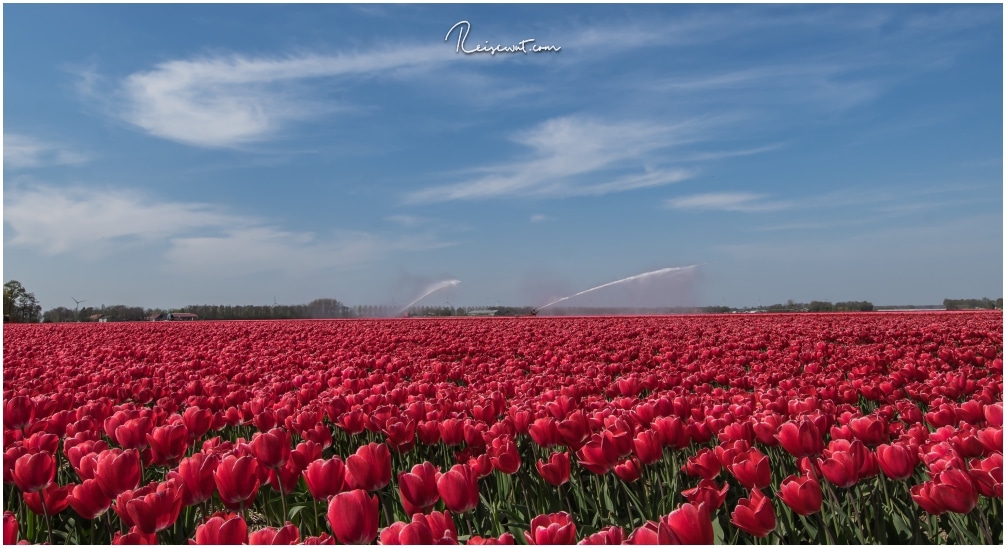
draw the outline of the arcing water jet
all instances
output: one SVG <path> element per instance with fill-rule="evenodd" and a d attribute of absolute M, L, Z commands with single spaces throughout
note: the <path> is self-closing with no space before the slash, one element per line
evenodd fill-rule
<path fill-rule="evenodd" d="M 424 289 L 422 294 L 399 311 L 399 315 L 405 312 L 414 305 L 433 293 L 442 289 L 455 286 L 459 284 L 461 280 L 453 279 L 449 279 L 432 284 Z"/>
<path fill-rule="evenodd" d="M 695 268 L 699 265 L 691 265 L 684 267 L 670 267 L 631 276 L 611 282 L 606 283 L 548 303 L 536 309 L 535 313 L 545 308 L 566 300 L 591 292 L 618 284 L 648 278 L 664 274 L 675 273 Z"/>

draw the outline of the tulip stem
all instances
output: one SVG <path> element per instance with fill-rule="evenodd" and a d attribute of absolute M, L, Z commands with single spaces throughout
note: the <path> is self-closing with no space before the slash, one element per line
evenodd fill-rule
<path fill-rule="evenodd" d="M 826 525 L 823 517 L 821 512 L 817 512 L 816 514 L 821 527 L 824 531 L 827 540 L 827 544 L 835 544 L 831 536 L 830 531 Z"/>
<path fill-rule="evenodd" d="M 47 529 L 47 535 L 49 544 L 52 545 L 53 544 L 52 537 L 52 533 L 51 520 L 45 502 L 44 489 L 39 492 L 40 499 L 43 509 L 43 513 L 45 518 Z"/>

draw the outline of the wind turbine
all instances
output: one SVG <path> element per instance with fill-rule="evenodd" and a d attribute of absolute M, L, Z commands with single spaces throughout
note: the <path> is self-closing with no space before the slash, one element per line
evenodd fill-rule
<path fill-rule="evenodd" d="M 80 304 L 87 301 L 85 300 L 78 300 L 71 296 L 71 299 L 75 301 L 75 320 L 77 319 L 78 313 L 79 304 Z"/>

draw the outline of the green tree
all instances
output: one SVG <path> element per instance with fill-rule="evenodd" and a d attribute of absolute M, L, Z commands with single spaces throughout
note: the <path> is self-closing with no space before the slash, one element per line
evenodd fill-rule
<path fill-rule="evenodd" d="M 41 308 L 34 294 L 27 291 L 21 283 L 16 280 L 10 280 L 4 284 L 4 303 L 3 307 L 4 317 L 16 322 L 34 323 L 39 321 L 41 317 Z"/>

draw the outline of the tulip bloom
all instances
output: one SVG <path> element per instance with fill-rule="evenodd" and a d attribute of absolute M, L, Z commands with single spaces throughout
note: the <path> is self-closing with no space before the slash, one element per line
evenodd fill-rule
<path fill-rule="evenodd" d="M 858 469 L 854 457 L 846 452 L 835 452 L 828 458 L 819 462 L 820 469 L 825 478 L 830 482 L 838 487 L 843 488 L 851 487 L 859 480 L 858 473 Z"/>
<path fill-rule="evenodd" d="M 1003 499 L 1002 482 L 1002 474 L 1003 458 L 1001 453 L 994 453 L 988 458 L 981 460 L 975 459 L 970 462 L 970 468 L 969 473 L 974 481 L 977 489 L 981 495 Z"/>
<path fill-rule="evenodd" d="M 346 469 L 344 463 L 337 455 L 327 460 L 318 459 L 310 463 L 303 472 L 304 479 L 309 491 L 315 500 L 326 500 L 331 496 L 343 491 L 345 487 Z"/>
<path fill-rule="evenodd" d="M 688 502 L 660 519 L 658 526 L 658 539 L 660 544 L 713 544 L 713 531 L 711 518 L 705 507 L 701 504 L 697 507 Z"/>
<path fill-rule="evenodd" d="M 389 447 L 384 444 L 372 443 L 359 447 L 355 454 L 349 456 L 346 460 L 346 467 L 348 471 L 348 483 L 354 488 L 372 492 L 379 490 L 390 483 L 391 475 L 391 457 Z"/>
<path fill-rule="evenodd" d="M 781 425 L 777 434 L 776 438 L 787 452 L 796 457 L 813 456 L 821 452 L 824 446 L 823 441 L 818 428 L 812 420 L 805 418 L 798 422 L 790 421 Z"/>
<path fill-rule="evenodd" d="M 250 449 L 252 454 L 259 462 L 263 466 L 267 468 L 276 469 L 282 466 L 287 460 L 291 452 L 291 440 L 290 435 L 286 430 L 279 428 L 273 428 L 267 432 L 255 434 L 250 445 Z"/>
<path fill-rule="evenodd" d="M 103 514 L 111 506 L 111 499 L 105 495 L 97 481 L 93 479 L 86 479 L 79 485 L 74 486 L 67 496 L 67 502 L 70 507 L 85 519 L 91 520 Z"/>
<path fill-rule="evenodd" d="M 156 533 L 170 527 L 177 519 L 182 506 L 182 496 L 181 489 L 172 479 L 158 485 L 154 491 L 141 497 L 135 497 L 126 502 L 125 509 L 134 525 L 142 532 L 148 534 Z"/>
<path fill-rule="evenodd" d="M 756 449 L 752 449 L 744 453 L 741 453 L 735 456 L 732 464 L 727 467 L 731 474 L 733 474 L 743 486 L 749 489 L 758 489 L 768 487 L 771 483 L 771 474 L 769 458 Z"/>
<path fill-rule="evenodd" d="M 553 514 L 540 515 L 532 519 L 529 531 L 524 531 L 524 537 L 528 544 L 535 545 L 568 545 L 576 543 L 576 527 L 568 513 L 562 512 Z"/>
<path fill-rule="evenodd" d="M 226 514 L 218 511 L 205 522 L 197 527 L 195 533 L 194 544 L 205 545 L 213 544 L 218 545 L 238 545 L 246 543 L 248 539 L 247 525 L 241 516 L 234 514 Z"/>
<path fill-rule="evenodd" d="M 819 482 L 808 475 L 800 476 L 790 475 L 781 482 L 778 494 L 779 498 L 796 513 L 800 515 L 809 515 L 819 511 L 822 503 L 822 491 Z"/>
<path fill-rule="evenodd" d="M 181 422 L 155 428 L 146 437 L 151 450 L 154 464 L 163 465 L 172 465 L 183 456 L 188 447 L 188 433 L 186 427 Z"/>
<path fill-rule="evenodd" d="M 618 478 L 627 483 L 631 483 L 638 480 L 641 474 L 640 466 L 637 460 L 633 459 L 628 459 L 615 465 L 613 471 Z"/>
<path fill-rule="evenodd" d="M 721 468 L 721 464 L 714 452 L 707 448 L 701 450 L 695 455 L 688 459 L 682 469 L 688 475 L 710 480 L 719 475 Z"/>
<path fill-rule="evenodd" d="M 568 481 L 571 473 L 570 457 L 568 453 L 553 453 L 549 458 L 548 464 L 538 459 L 536 466 L 539 473 L 545 481 L 554 486 L 560 486 Z"/>
<path fill-rule="evenodd" d="M 136 527 L 131 527 L 126 534 L 116 531 L 112 540 L 112 545 L 156 545 L 157 541 L 156 534 L 152 534 L 144 533 Z"/>
<path fill-rule="evenodd" d="M 140 481 L 140 455 L 138 451 L 132 450 L 109 449 L 97 455 L 96 466 L 94 473 L 94 477 L 107 497 L 114 498 L 126 491 L 135 489 Z"/>
<path fill-rule="evenodd" d="M 398 477 L 399 492 L 403 506 L 407 514 L 411 515 L 419 513 L 429 513 L 440 499 L 436 481 L 438 470 L 432 463 L 426 462 L 416 465 L 407 473 L 400 473 Z"/>
<path fill-rule="evenodd" d="M 39 491 L 50 485 L 54 481 L 56 470 L 56 461 L 51 453 L 44 451 L 38 453 L 21 455 L 16 461 L 13 467 L 12 474 L 13 483 L 24 493 Z"/>
<path fill-rule="evenodd" d="M 19 529 L 16 516 L 11 511 L 5 511 L 3 515 L 3 545 L 10 545 L 17 544 L 18 540 L 18 529 Z"/>
<path fill-rule="evenodd" d="M 472 468 L 466 464 L 460 464 L 452 467 L 449 471 L 437 475 L 437 489 L 447 508 L 452 512 L 459 514 L 467 512 L 475 508 L 479 503 L 478 481 Z"/>
<path fill-rule="evenodd" d="M 494 468 L 506 474 L 515 474 L 520 467 L 521 460 L 516 446 L 512 440 L 506 437 L 493 439 L 491 446 L 488 449 L 490 460 Z"/>
<path fill-rule="evenodd" d="M 31 511 L 37 515 L 43 515 L 47 514 L 51 516 L 59 514 L 67 507 L 68 503 L 67 499 L 69 493 L 75 486 L 71 484 L 62 486 L 51 484 L 40 491 L 28 492 L 24 493 L 24 497 L 25 503 Z"/>
<path fill-rule="evenodd" d="M 498 537 L 493 537 L 485 538 L 476 535 L 469 538 L 467 545 L 513 545 L 515 544 L 513 535 L 509 533 L 504 533 Z"/>
<path fill-rule="evenodd" d="M 200 452 L 181 460 L 176 470 L 169 471 L 165 478 L 169 480 L 174 479 L 182 488 L 182 504 L 186 507 L 194 505 L 210 499 L 216 490 L 216 484 L 214 478 L 214 473 L 221 458 L 215 454 L 208 454 Z"/>
<path fill-rule="evenodd" d="M 449 513 L 433 512 L 429 514 L 418 514 L 414 515 L 411 523 L 396 522 L 382 531 L 380 537 L 380 544 L 416 545 L 421 544 L 457 544 L 457 531 L 454 522 Z"/>
<path fill-rule="evenodd" d="M 646 465 L 653 464 L 663 459 L 663 448 L 661 443 L 660 436 L 656 431 L 650 430 L 645 430 L 638 433 L 633 442 L 634 452 L 641 464 Z"/>
<path fill-rule="evenodd" d="M 741 498 L 731 516 L 731 523 L 745 531 L 757 537 L 764 537 L 775 529 L 776 519 L 771 501 L 757 489 L 752 489 L 750 498 Z"/>
<path fill-rule="evenodd" d="M 232 510 L 239 510 L 252 504 L 257 494 L 261 481 L 259 477 L 258 462 L 255 458 L 249 455 L 240 457 L 229 455 L 221 460 L 214 472 L 214 481 L 221 499 L 225 506 Z"/>
<path fill-rule="evenodd" d="M 288 521 L 285 526 L 278 529 L 271 527 L 267 527 L 253 532 L 248 536 L 248 545 L 284 545 L 299 544 L 300 538 L 300 534 L 298 528 Z"/>
<path fill-rule="evenodd" d="M 354 490 L 337 494 L 330 499 L 327 517 L 332 530 L 337 540 L 343 544 L 370 544 L 377 536 L 378 531 L 379 513 L 378 500 L 376 496 L 368 495 L 368 491 L 361 489 Z"/>
<path fill-rule="evenodd" d="M 682 495 L 690 502 L 697 506 L 701 503 L 704 503 L 706 508 L 713 512 L 721 507 L 726 497 L 730 485 L 725 483 L 722 487 L 718 487 L 715 481 L 703 479 L 699 483 L 695 488 L 682 491 Z"/>
<path fill-rule="evenodd" d="M 593 534 L 586 537 L 577 544 L 582 545 L 619 545 L 623 544 L 624 538 L 624 532 L 622 528 L 617 526 L 609 526 Z"/>
<path fill-rule="evenodd" d="M 910 446 L 897 442 L 890 445 L 881 445 L 877 447 L 876 452 L 878 463 L 882 471 L 890 478 L 896 480 L 903 480 L 911 477 L 919 461 L 918 452 Z"/>

